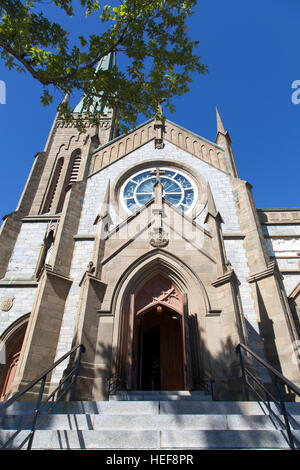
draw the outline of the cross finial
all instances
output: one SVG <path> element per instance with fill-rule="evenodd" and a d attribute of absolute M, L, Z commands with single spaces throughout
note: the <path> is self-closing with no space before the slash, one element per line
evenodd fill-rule
<path fill-rule="evenodd" d="M 160 176 L 164 175 L 165 173 L 165 171 L 163 170 L 159 170 L 161 169 L 157 167 L 155 170 L 153 170 L 150 172 L 151 176 L 155 176 L 156 178 L 156 183 L 160 183 Z"/>

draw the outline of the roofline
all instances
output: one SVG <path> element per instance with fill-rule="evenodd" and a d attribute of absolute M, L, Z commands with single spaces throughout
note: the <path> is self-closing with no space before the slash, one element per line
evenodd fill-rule
<path fill-rule="evenodd" d="M 114 143 L 127 135 L 128 135 L 138 129 L 147 124 L 151 122 L 154 118 L 152 118 L 144 122 L 138 126 L 130 130 L 131 131 L 127 134 L 122 134 L 119 136 L 118 136 L 106 143 L 97 148 L 92 152 L 93 154 L 111 144 Z"/>
<path fill-rule="evenodd" d="M 109 145 L 116 142 L 127 135 L 128 135 L 133 132 L 154 120 L 154 118 L 151 118 L 138 126 L 130 130 L 131 131 L 127 134 L 122 134 L 119 136 L 97 148 L 93 151 L 93 154 Z M 166 122 L 170 122 L 169 123 L 174 125 L 187 132 L 192 134 L 210 144 L 222 150 L 224 150 L 224 148 L 218 144 L 207 139 L 192 131 L 187 129 L 180 125 L 166 118 Z"/>
<path fill-rule="evenodd" d="M 213 142 L 208 139 L 207 139 L 200 135 L 190 130 L 185 128 L 182 126 L 178 124 L 173 122 L 173 121 L 167 119 L 168 122 L 179 127 L 183 130 L 190 133 L 203 140 L 210 144 L 215 146 L 216 147 L 222 149 L 220 150 L 224 150 L 224 148 L 215 142 Z"/>

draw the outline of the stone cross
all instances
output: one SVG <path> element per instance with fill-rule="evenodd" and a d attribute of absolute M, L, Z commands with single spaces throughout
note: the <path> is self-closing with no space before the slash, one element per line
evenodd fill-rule
<path fill-rule="evenodd" d="M 166 173 L 165 172 L 164 170 L 159 170 L 161 169 L 157 168 L 156 169 L 150 172 L 151 176 L 155 176 L 156 178 L 156 183 L 159 182 L 160 184 L 160 176 L 162 176 Z"/>
<path fill-rule="evenodd" d="M 150 245 L 157 247 L 165 246 L 168 242 L 167 236 L 164 232 L 163 227 L 163 220 L 162 222 L 163 214 L 162 200 L 163 196 L 163 186 L 160 180 L 160 176 L 164 175 L 166 172 L 157 168 L 149 173 L 157 178 L 154 184 L 154 204 L 152 208 L 152 213 L 154 217 L 153 232 L 152 230 L 151 234 Z"/>

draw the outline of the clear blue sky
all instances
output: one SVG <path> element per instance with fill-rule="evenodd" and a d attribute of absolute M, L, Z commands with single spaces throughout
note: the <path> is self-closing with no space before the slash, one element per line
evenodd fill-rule
<path fill-rule="evenodd" d="M 218 106 L 225 126 L 230 132 L 239 176 L 253 185 L 253 193 L 257 207 L 300 207 L 299 184 L 300 157 L 299 138 L 300 106 L 292 103 L 292 82 L 300 79 L 299 46 L 300 14 L 300 0 L 253 0 L 249 3 L 238 0 L 199 0 L 194 17 L 189 24 L 192 37 L 200 41 L 199 50 L 202 60 L 210 68 L 207 76 L 195 76 L 190 93 L 173 101 L 177 108 L 176 114 L 166 115 L 169 119 L 210 140 L 214 140 L 216 135 L 215 107 Z M 1 154 L 2 170 L 0 174 L 0 217 L 15 210 L 17 204 L 33 162 L 35 154 L 43 149 L 55 115 L 55 109 L 61 98 L 57 93 L 54 104 L 45 108 L 40 104 L 41 86 L 29 76 L 6 70 L 1 62 L 0 77 L 6 84 L 6 105 L 0 104 L 0 118 Z M 80 34 L 89 32 L 87 19 L 75 22 L 75 30 Z M 44 3 L 44 12 L 49 7 Z"/>

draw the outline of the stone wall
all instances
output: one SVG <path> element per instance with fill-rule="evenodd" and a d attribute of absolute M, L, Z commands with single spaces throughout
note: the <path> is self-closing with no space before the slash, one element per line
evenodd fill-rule
<path fill-rule="evenodd" d="M 266 244 L 270 259 L 275 260 L 283 277 L 283 282 L 288 296 L 300 281 L 300 211 L 292 208 L 290 209 L 277 209 L 269 210 L 259 209 L 258 214 L 261 222 Z"/>

